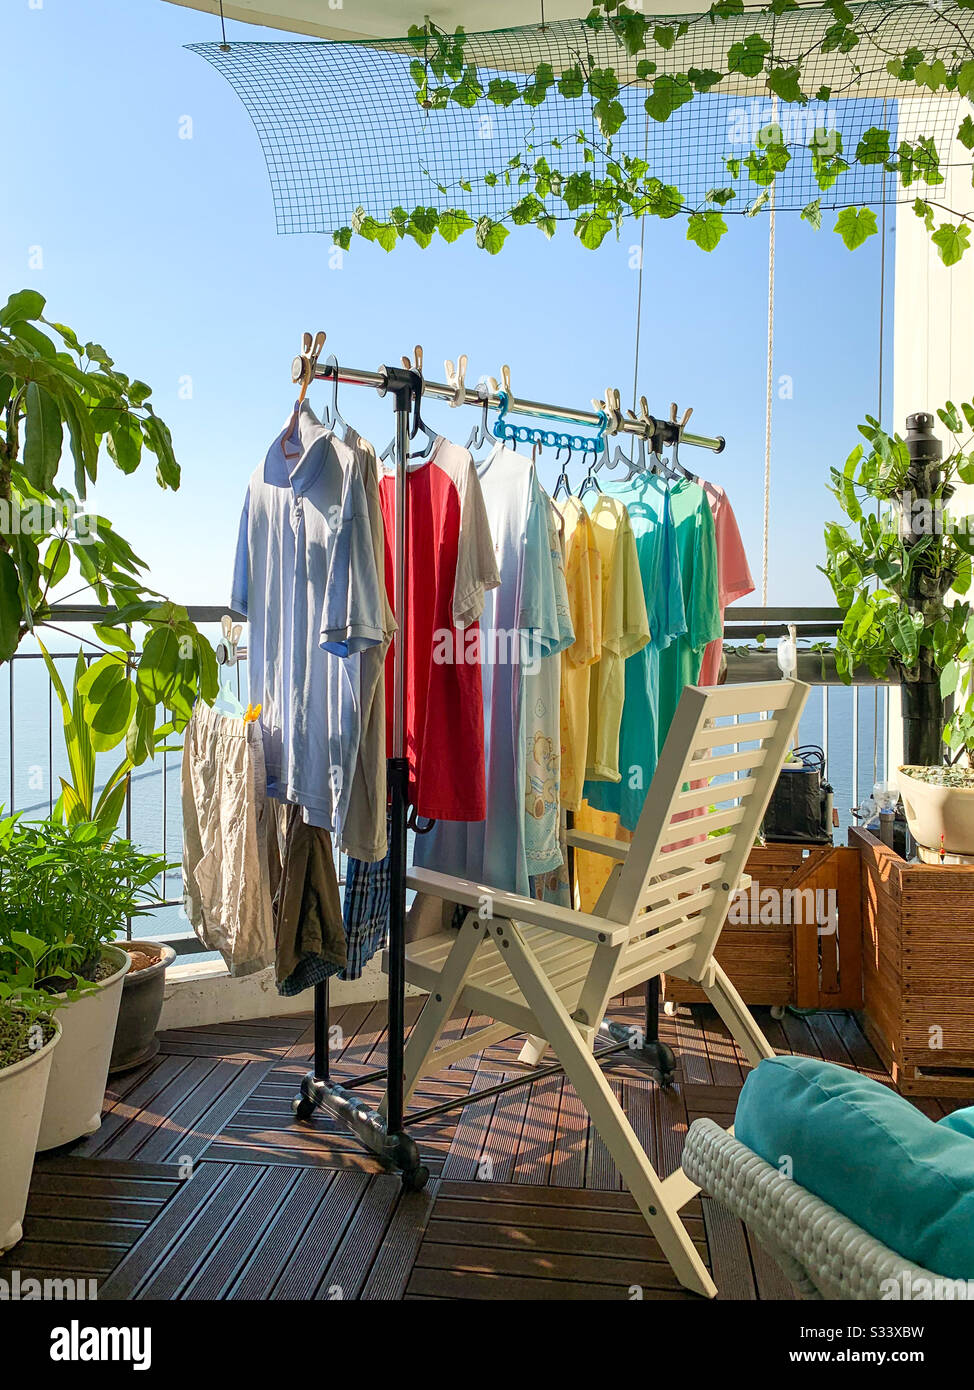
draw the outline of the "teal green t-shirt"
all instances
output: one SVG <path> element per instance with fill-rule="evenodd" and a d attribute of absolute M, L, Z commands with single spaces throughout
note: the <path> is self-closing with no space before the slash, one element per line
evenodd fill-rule
<path fill-rule="evenodd" d="M 604 491 L 625 503 L 634 534 L 651 636 L 651 642 L 626 660 L 624 702 L 619 743 L 620 783 L 586 780 L 583 794 L 593 808 L 617 814 L 627 830 L 635 829 L 656 765 L 661 740 L 659 729 L 660 654 L 687 631 L 676 531 L 667 484 L 655 473 L 643 473 L 629 482 L 608 481 Z"/>
<path fill-rule="evenodd" d="M 689 480 L 683 480 L 669 485 L 686 620 L 685 631 L 660 654 L 658 741 L 661 749 L 684 687 L 697 683 L 706 646 L 722 634 L 715 527 L 709 501 L 703 487 Z"/>

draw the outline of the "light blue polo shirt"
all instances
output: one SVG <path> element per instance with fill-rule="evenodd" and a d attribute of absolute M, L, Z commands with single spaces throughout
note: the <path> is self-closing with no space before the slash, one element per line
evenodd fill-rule
<path fill-rule="evenodd" d="M 249 619 L 248 658 L 251 704 L 260 705 L 269 795 L 302 805 L 307 822 L 339 834 L 350 794 L 361 729 L 357 653 L 382 640 L 384 617 L 365 490 L 353 452 L 320 424 L 306 401 L 268 450 L 264 463 L 252 475 L 240 522 L 231 606 Z"/>

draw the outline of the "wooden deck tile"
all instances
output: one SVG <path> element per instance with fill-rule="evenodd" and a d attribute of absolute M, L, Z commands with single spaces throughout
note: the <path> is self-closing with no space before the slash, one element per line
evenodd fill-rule
<path fill-rule="evenodd" d="M 178 1169 L 151 1164 L 113 1164 L 71 1155 L 39 1156 L 31 1185 L 22 1241 L 0 1258 L 0 1277 L 9 1278 L 16 1269 L 22 1278 L 90 1279 L 105 1280 L 159 1215 L 179 1188 Z"/>
<path fill-rule="evenodd" d="M 680 1289 L 569 1081 L 560 1073 L 409 1127 L 433 1176 L 423 1193 L 410 1193 L 325 1112 L 299 1124 L 290 1107 L 313 1051 L 311 1014 L 169 1032 L 156 1059 L 109 1085 L 101 1129 L 69 1152 L 38 1159 L 23 1240 L 0 1264 L 28 1276 L 95 1278 L 102 1298 L 180 1299 L 662 1299 L 693 1297 Z M 675 1085 L 661 1091 L 638 1056 L 622 1053 L 605 1072 L 643 1146 L 663 1176 L 678 1167 L 687 1127 L 699 1115 L 731 1124 L 747 1065 L 713 1010 L 698 1005 L 661 1019 L 661 1034 L 678 1051 Z M 729 1213 L 708 1197 L 686 1206 L 684 1218 L 725 1299 L 791 1299 L 795 1293 L 773 1260 Z M 824 1013 L 775 1021 L 759 1010 L 759 1022 L 776 1051 L 800 1051 L 852 1066 L 890 1083 L 853 1015 Z M 412 1104 L 417 1110 L 478 1092 L 521 1074 L 519 1037 L 512 1036 L 421 1081 Z M 334 1009 L 333 1075 L 348 1080 L 385 1063 L 385 1004 L 362 1003 Z M 637 993 L 620 1002 L 615 1017 L 639 1027 L 643 1002 Z M 476 1031 L 486 1020 L 469 1015 L 452 1021 L 451 1037 Z M 935 1119 L 958 1104 L 930 1098 L 922 1108 Z M 378 1105 L 382 1085 L 359 1088 L 364 1104 Z M 418 1001 L 409 1000 L 409 1023 L 418 1016 Z"/>

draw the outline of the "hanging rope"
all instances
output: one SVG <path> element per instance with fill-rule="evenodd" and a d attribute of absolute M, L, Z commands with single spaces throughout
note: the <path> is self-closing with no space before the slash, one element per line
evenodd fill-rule
<path fill-rule="evenodd" d="M 885 312 L 885 275 L 887 220 L 885 199 L 887 174 L 884 166 L 883 173 L 883 197 L 881 209 L 880 271 L 879 280 L 879 304 L 878 391 L 877 419 L 882 426 L 884 399 L 884 334 Z M 876 685 L 874 693 L 873 762 L 873 785 L 879 780 L 878 772 L 879 762 L 878 757 L 879 689 Z M 889 752 L 888 737 L 888 724 L 889 696 L 887 687 L 884 694 L 886 714 L 885 762 L 888 776 Z M 883 122 L 887 120 L 887 100 L 883 100 Z M 858 805 L 858 788 L 854 788 L 854 798 Z M 880 505 L 877 500 L 875 516 L 879 517 Z M 854 733 L 858 738 L 858 728 Z"/>
<path fill-rule="evenodd" d="M 775 183 L 770 186 L 769 216 L 768 308 L 766 400 L 765 460 L 763 514 L 762 575 L 762 606 L 768 605 L 769 542 L 773 392 L 774 340 L 775 250 L 776 212 Z M 776 96 L 772 100 L 772 124 L 776 124 L 778 119 L 778 100 Z"/>
<path fill-rule="evenodd" d="M 636 319 L 632 410 L 637 411 L 639 361 L 641 333 L 641 314 L 643 291 L 643 277 L 646 215 L 644 211 L 640 221 L 640 236 L 636 307 Z M 647 112 L 644 158 L 648 157 L 649 125 L 649 116 Z M 633 459 L 636 445 L 633 440 Z"/>

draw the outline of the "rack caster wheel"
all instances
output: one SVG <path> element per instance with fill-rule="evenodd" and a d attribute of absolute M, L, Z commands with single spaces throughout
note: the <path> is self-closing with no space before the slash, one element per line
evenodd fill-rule
<path fill-rule="evenodd" d="M 422 1164 L 415 1168 L 402 1171 L 402 1189 L 407 1192 L 417 1192 L 423 1189 L 427 1184 L 430 1174 L 428 1167 Z"/>
<path fill-rule="evenodd" d="M 292 1112 L 298 1120 L 305 1121 L 309 1120 L 314 1113 L 316 1108 L 315 1104 L 301 1093 L 292 1100 Z"/>
<path fill-rule="evenodd" d="M 770 1015 L 773 1020 L 780 1021 L 785 1015 L 786 1011 L 786 1007 L 781 1005 L 774 1005 L 770 1007 Z"/>

